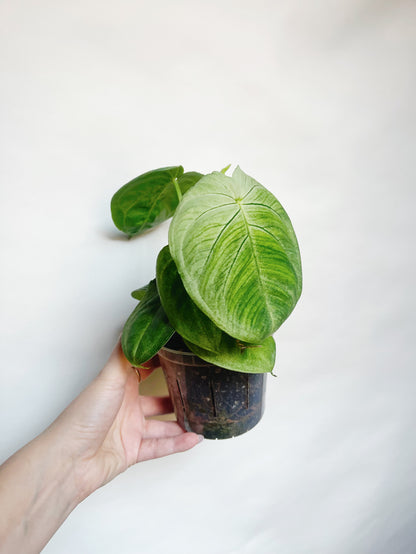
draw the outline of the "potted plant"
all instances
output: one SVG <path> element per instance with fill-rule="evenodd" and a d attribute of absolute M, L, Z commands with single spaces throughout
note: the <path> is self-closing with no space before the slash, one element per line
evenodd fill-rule
<path fill-rule="evenodd" d="M 185 172 L 182 166 L 157 169 L 143 174 L 120 188 L 114 195 L 111 202 L 112 217 L 116 227 L 131 237 L 141 234 L 173 216 L 169 229 L 168 245 L 158 254 L 155 279 L 131 294 L 139 302 L 125 324 L 121 340 L 124 353 L 131 364 L 138 367 L 158 353 L 174 405 L 178 422 L 186 429 L 201 433 L 208 438 L 225 438 L 241 434 L 255 425 L 262 417 L 266 373 L 272 372 L 275 361 L 275 345 L 273 334 L 291 313 L 301 293 L 302 275 L 298 243 L 291 223 L 284 209 L 272 193 L 238 167 L 228 176 L 228 168 L 205 175 L 195 172 Z"/>

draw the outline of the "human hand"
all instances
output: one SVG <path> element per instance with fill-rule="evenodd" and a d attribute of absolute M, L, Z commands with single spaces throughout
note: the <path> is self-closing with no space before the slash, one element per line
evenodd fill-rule
<path fill-rule="evenodd" d="M 173 411 L 169 398 L 144 397 L 139 395 L 136 373 L 124 356 L 119 341 L 102 371 L 92 382 L 61 414 L 46 430 L 9 458 L 0 468 L 0 502 L 5 508 L 0 519 L 0 553 L 38 553 L 74 508 L 92 492 L 135 463 L 187 450 L 196 445 L 202 439 L 198 434 L 184 432 L 176 422 L 159 421 L 146 418 Z M 155 358 L 140 370 L 141 378 L 146 378 L 158 364 Z"/>
<path fill-rule="evenodd" d="M 65 442 L 62 446 L 66 455 L 72 459 L 75 484 L 81 500 L 135 463 L 188 450 L 201 441 L 203 437 L 194 433 L 186 432 L 175 422 L 146 419 L 153 416 L 173 412 L 170 398 L 148 397 L 139 395 L 137 374 L 124 356 L 120 342 L 118 342 L 104 368 L 92 382 L 67 408 L 46 431 L 64 438 Z M 140 370 L 141 381 L 149 376 L 158 365 L 157 357 L 145 364 L 145 368 Z"/>

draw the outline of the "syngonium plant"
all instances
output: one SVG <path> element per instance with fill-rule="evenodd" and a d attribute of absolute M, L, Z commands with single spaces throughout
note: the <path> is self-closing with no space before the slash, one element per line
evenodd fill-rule
<path fill-rule="evenodd" d="M 150 171 L 132 180 L 117 191 L 111 201 L 112 218 L 116 226 L 130 237 L 141 234 L 173 216 L 169 229 L 168 245 L 159 252 L 156 265 L 156 279 L 131 293 L 139 302 L 125 324 L 121 341 L 124 354 L 132 365 L 139 366 L 154 356 L 170 339 L 176 331 L 183 339 L 189 350 L 204 360 L 230 370 L 252 373 L 272 372 L 274 366 L 276 345 L 272 336 L 294 309 L 302 290 L 302 272 L 298 243 L 288 215 L 273 194 L 237 166 L 231 176 L 225 175 L 228 168 L 205 175 L 195 172 L 184 172 L 182 165 Z"/>

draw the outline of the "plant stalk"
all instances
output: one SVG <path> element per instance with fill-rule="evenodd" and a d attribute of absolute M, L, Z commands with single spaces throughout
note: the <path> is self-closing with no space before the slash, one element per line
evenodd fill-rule
<path fill-rule="evenodd" d="M 178 202 L 180 203 L 182 199 L 182 192 L 181 192 L 179 184 L 177 179 L 176 176 L 173 180 L 173 181 L 176 191 L 178 198 Z"/>

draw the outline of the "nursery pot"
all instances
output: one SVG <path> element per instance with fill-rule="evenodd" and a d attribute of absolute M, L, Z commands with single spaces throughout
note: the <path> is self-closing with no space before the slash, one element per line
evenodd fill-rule
<path fill-rule="evenodd" d="M 246 432 L 255 426 L 260 420 L 264 411 L 264 404 L 266 380 L 266 374 L 251 374 L 228 370 L 206 362 L 185 348 L 177 347 L 178 341 L 170 342 L 159 351 L 159 360 L 165 376 L 177 419 L 178 423 L 186 430 L 198 433 L 209 439 L 224 439 L 233 437 Z"/>

